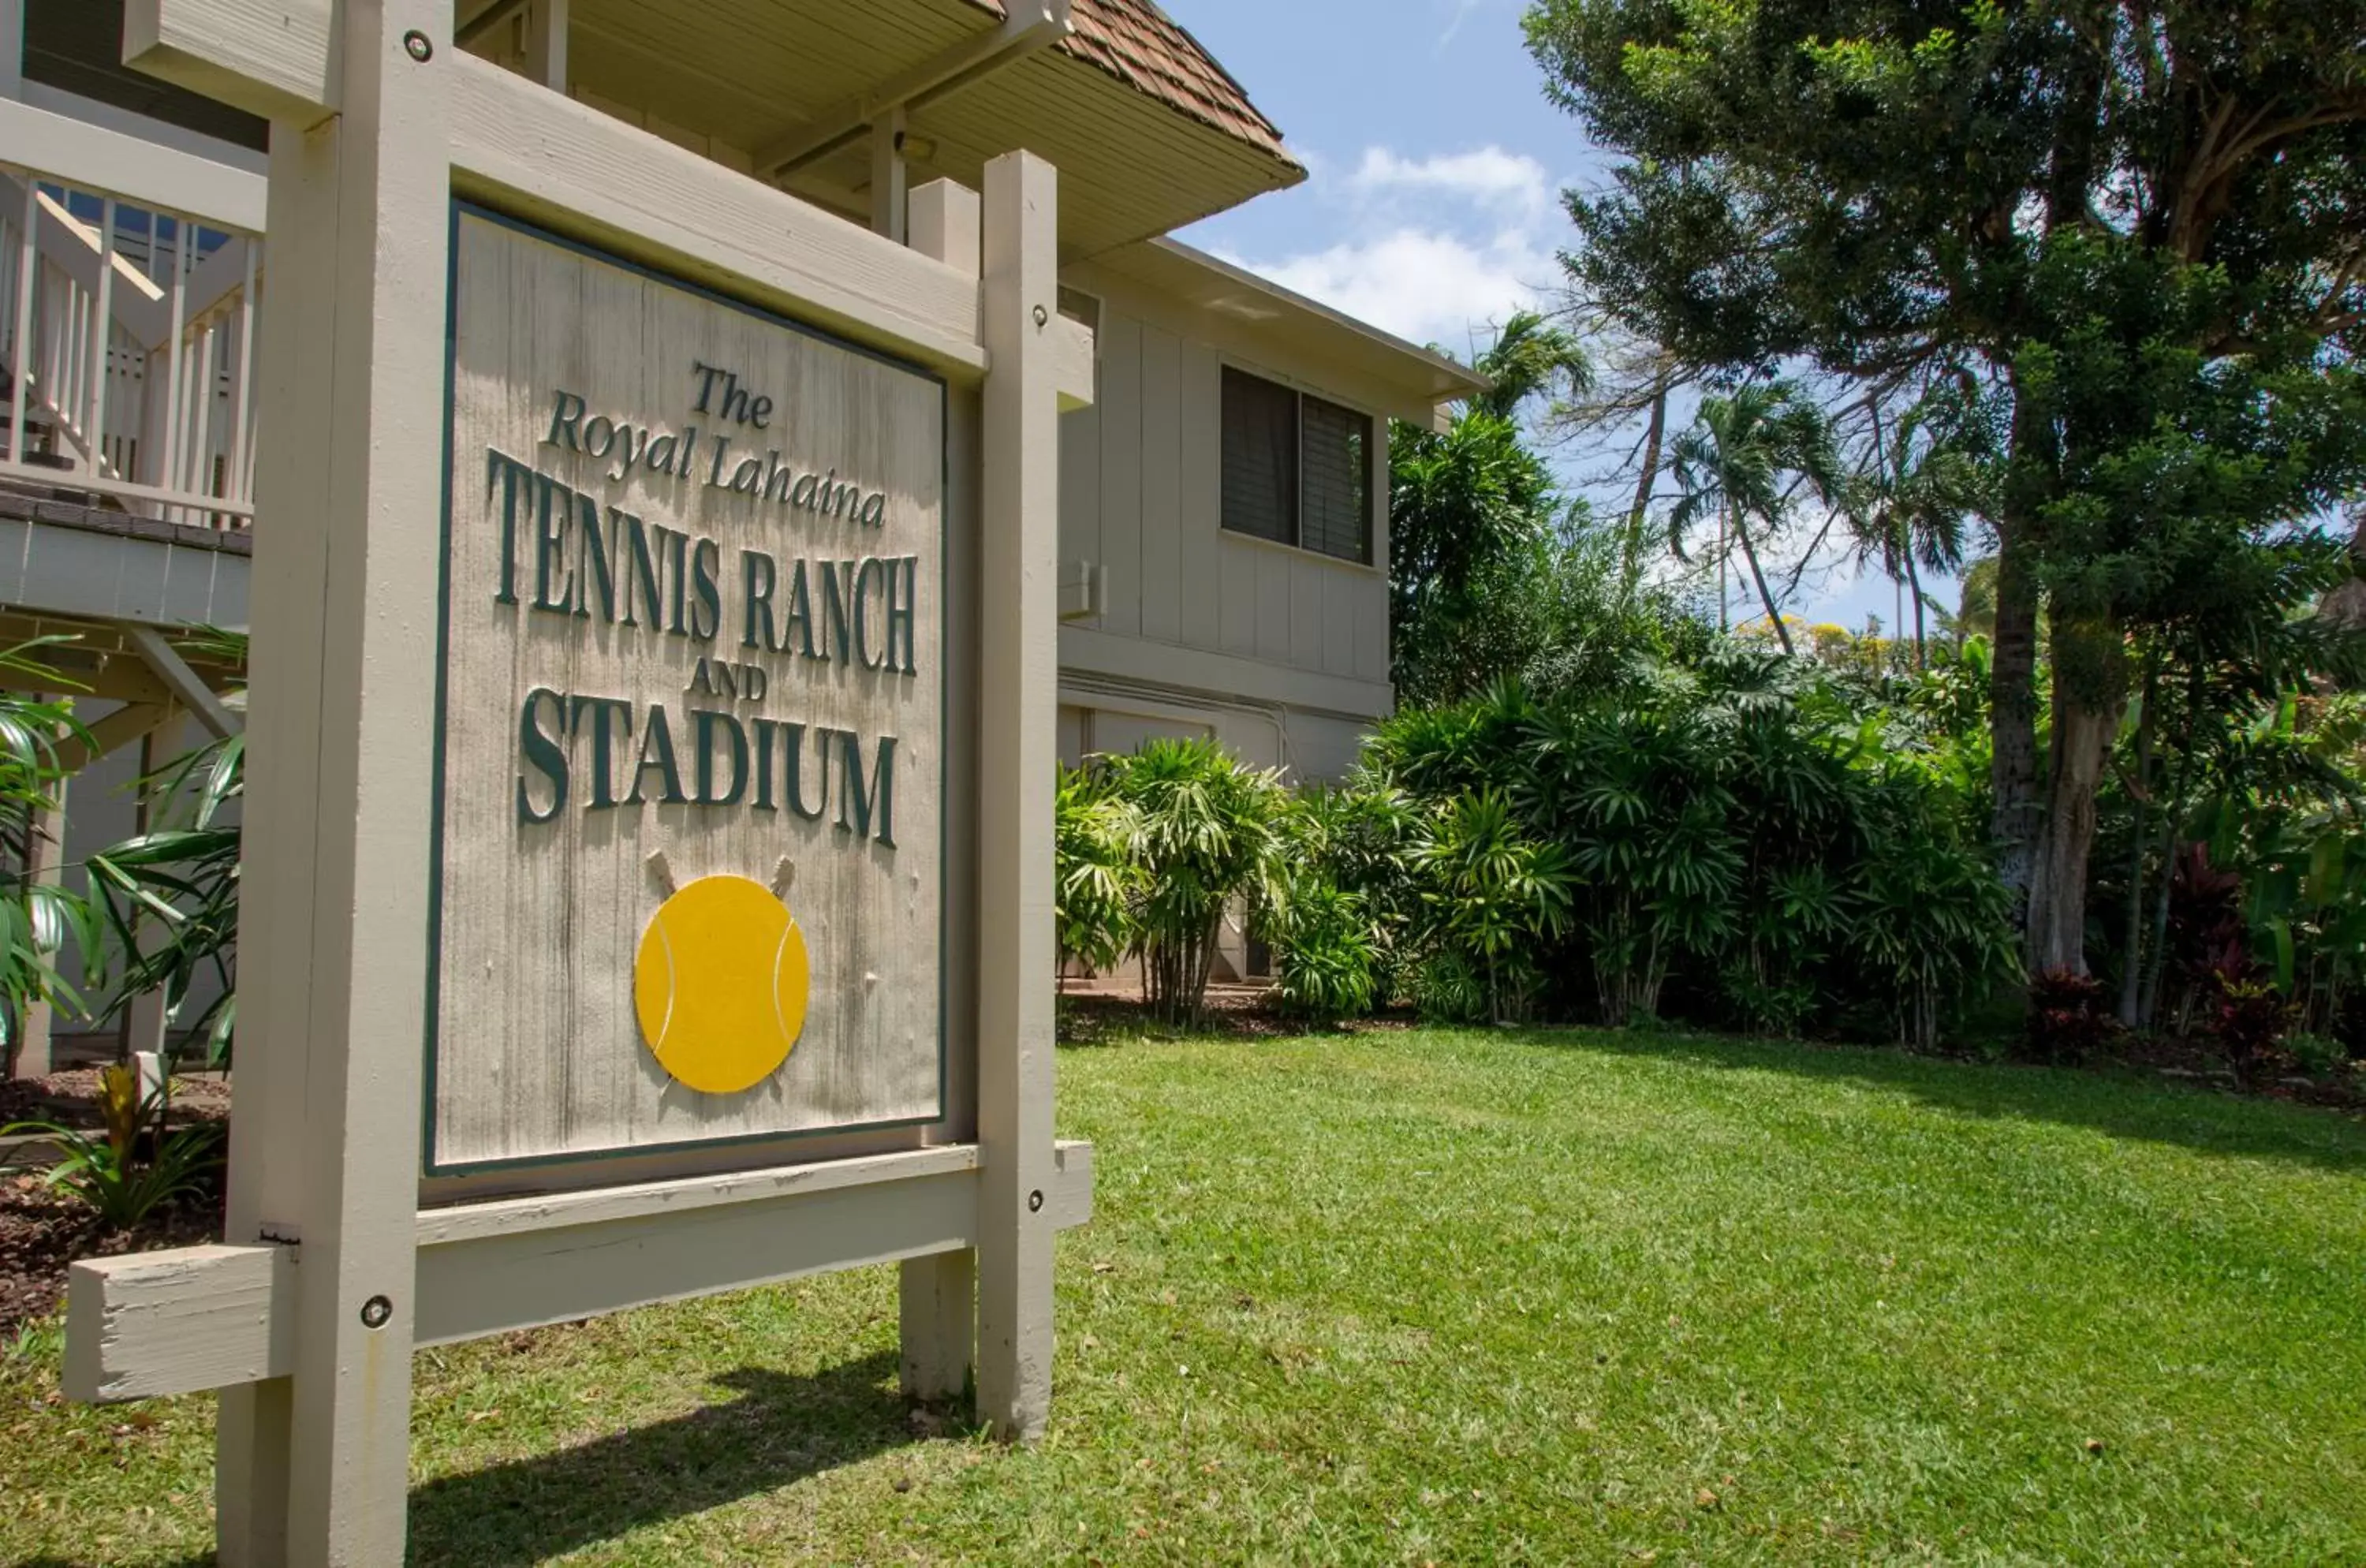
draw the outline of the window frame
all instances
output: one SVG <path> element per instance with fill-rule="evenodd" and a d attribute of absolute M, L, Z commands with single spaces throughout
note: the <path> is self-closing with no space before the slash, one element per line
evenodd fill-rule
<path fill-rule="evenodd" d="M 1219 530 L 1223 536 L 1266 547 L 1282 549 L 1344 568 L 1369 572 L 1380 572 L 1385 427 L 1380 416 L 1369 408 L 1286 377 L 1220 355 L 1217 422 L 1219 452 Z M 1222 474 L 1226 427 L 1224 378 L 1236 373 L 1290 396 L 1295 456 L 1293 467 L 1294 491 L 1288 499 L 1290 538 L 1280 539 L 1231 525 L 1225 515 Z M 1362 477 L 1361 554 L 1351 558 L 1305 545 L 1307 402 L 1310 399 L 1365 422 Z"/>

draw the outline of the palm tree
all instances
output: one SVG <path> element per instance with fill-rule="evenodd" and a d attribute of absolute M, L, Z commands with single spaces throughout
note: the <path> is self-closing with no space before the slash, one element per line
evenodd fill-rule
<path fill-rule="evenodd" d="M 1471 410 L 1508 420 L 1525 405 L 1538 395 L 1549 396 L 1557 407 L 1565 398 L 1581 395 L 1592 388 L 1594 374 L 1591 361 L 1576 336 L 1536 311 L 1522 310 L 1510 316 L 1491 345 L 1474 357 L 1472 368 L 1489 380 L 1489 387 L 1470 400 Z"/>
<path fill-rule="evenodd" d="M 1764 574 L 1751 528 L 1754 521 L 1769 539 L 1778 532 L 1802 483 L 1820 500 L 1833 502 L 1841 489 L 1837 458 L 1829 425 L 1820 411 L 1787 380 L 1747 385 L 1728 397 L 1704 397 L 1695 423 L 1673 443 L 1670 464 L 1682 494 L 1669 522 L 1671 549 L 1685 559 L 1685 539 L 1704 518 L 1714 516 L 1718 524 L 1718 557 L 1721 569 L 1730 541 L 1739 544 L 1764 609 L 1786 654 L 1796 651 Z"/>
<path fill-rule="evenodd" d="M 1921 570 L 1953 572 L 1962 567 L 1967 520 L 1985 509 L 1991 471 L 1977 452 L 1948 427 L 1947 410 L 1926 401 L 1913 406 L 1885 439 L 1878 406 L 1873 408 L 1873 442 L 1866 465 L 1848 479 L 1843 494 L 1844 513 L 1856 540 L 1859 564 L 1877 558 L 1893 581 L 1904 582 L 1913 602 L 1916 666 L 1922 667 L 1927 638 Z"/>

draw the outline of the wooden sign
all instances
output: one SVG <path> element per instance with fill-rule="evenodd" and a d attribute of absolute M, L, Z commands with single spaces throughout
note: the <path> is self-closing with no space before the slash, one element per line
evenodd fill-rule
<path fill-rule="evenodd" d="M 946 387 L 937 376 L 470 206 L 454 215 L 448 479 L 438 726 L 430 1173 L 806 1133 L 923 1123 L 944 1116 L 942 738 Z"/>
<path fill-rule="evenodd" d="M 273 119 L 254 578 L 236 1091 L 223 1244 L 74 1265 L 64 1387 L 97 1401 L 219 1389 L 217 1522 L 225 1564 L 393 1563 L 403 1560 L 413 1349 L 831 1269 L 897 1263 L 903 1387 L 924 1398 L 973 1394 L 978 1418 L 1014 1440 L 1040 1435 L 1050 1413 L 1055 1235 L 1091 1214 L 1092 1151 L 1053 1136 L 1053 852 L 1059 411 L 1091 391 L 1090 339 L 1058 314 L 1056 175 L 1023 151 L 989 161 L 979 195 L 939 180 L 910 196 L 909 246 L 853 225 L 453 47 L 449 0 L 129 0 L 127 60 Z M 547 44 L 565 8 L 534 7 Z"/>

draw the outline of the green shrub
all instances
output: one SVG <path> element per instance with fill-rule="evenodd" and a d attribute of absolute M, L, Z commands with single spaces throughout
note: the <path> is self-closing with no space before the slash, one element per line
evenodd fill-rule
<path fill-rule="evenodd" d="M 1133 893 L 1134 946 L 1144 961 L 1147 998 L 1154 1011 L 1171 1026 L 1198 1027 L 1204 1018 L 1204 998 L 1225 912 L 1235 900 L 1244 900 L 1253 916 L 1277 902 L 1282 886 L 1288 797 L 1276 773 L 1245 767 L 1211 739 L 1153 739 L 1135 753 L 1095 760 L 1110 796 L 1128 806 L 1139 817 L 1139 885 Z"/>
<path fill-rule="evenodd" d="M 1482 976 L 1459 953 L 1449 950 L 1429 952 L 1415 964 L 1411 976 L 1412 998 L 1424 1021 L 1448 1024 L 1484 1022 L 1490 1012 L 1490 997 Z"/>
<path fill-rule="evenodd" d="M 1415 852 L 1430 940 L 1436 948 L 1459 956 L 1483 983 L 1489 1016 L 1497 1022 L 1525 1014 L 1538 976 L 1532 954 L 1542 942 L 1561 932 L 1567 921 L 1573 876 L 1560 847 L 1528 837 L 1503 794 L 1491 789 L 1459 796 L 1440 806 Z"/>
<path fill-rule="evenodd" d="M 2339 1041 L 2325 1035 L 2304 1032 L 2291 1034 L 2284 1039 L 2283 1045 L 2304 1071 L 2314 1077 L 2329 1077 L 2340 1072 L 2349 1061 L 2349 1049 Z"/>
<path fill-rule="evenodd" d="M 1135 909 L 1142 891 L 1142 821 L 1135 807 L 1110 793 L 1106 776 L 1090 769 L 1063 769 L 1060 773 L 1055 798 L 1055 924 L 1064 976 L 1070 962 L 1098 970 L 1114 966 L 1134 944 L 1137 931 Z"/>
<path fill-rule="evenodd" d="M 1289 1011 L 1325 1025 L 1369 1011 L 1374 1003 L 1380 964 L 1372 920 L 1359 896 L 1323 883 L 1293 888 L 1284 911 L 1272 924 L 1280 1001 Z"/>
<path fill-rule="evenodd" d="M 1423 908 L 1413 854 L 1422 820 L 1405 795 L 1383 783 L 1361 780 L 1346 787 L 1308 785 L 1298 791 L 1287 820 L 1289 898 L 1294 903 L 1307 890 L 1334 889 L 1355 897 L 1361 910 L 1372 963 L 1372 1005 L 1391 1000 L 1410 990 L 1410 964 L 1417 955 L 1414 936 Z M 1289 920 L 1272 922 L 1266 933 L 1275 944 L 1278 966 L 1287 974 L 1297 936 Z"/>
<path fill-rule="evenodd" d="M 1507 684 L 1450 709 L 1403 714 L 1386 723 L 1367 752 L 1368 785 L 1398 790 L 1435 825 L 1477 799 L 1499 802 L 1493 831 L 1549 854 L 1563 894 L 1554 915 L 1508 941 L 1499 900 L 1448 891 L 1423 857 L 1425 910 L 1401 966 L 1432 1016 L 1453 1017 L 1451 968 L 1426 973 L 1434 952 L 1457 951 L 1488 993 L 1491 1017 L 1522 1011 L 1524 996 L 1614 1025 L 1663 1016 L 1698 1026 L 1876 1032 L 1926 1047 L 2014 966 L 2009 906 L 1978 836 L 1983 818 L 1946 705 L 1903 703 L 1862 679 L 1726 643 L 1600 689 L 1533 697 Z M 1474 943 L 1443 917 L 1493 933 Z"/>
<path fill-rule="evenodd" d="M 27 1122 L 0 1128 L 0 1136 L 38 1136 L 55 1145 L 62 1156 L 41 1174 L 45 1185 L 69 1191 L 87 1204 L 109 1230 L 131 1229 L 165 1202 L 200 1190 L 224 1159 L 225 1128 L 218 1123 L 203 1123 L 169 1131 L 164 1126 L 165 1098 L 161 1092 L 141 1096 L 137 1068 L 118 1064 L 101 1074 L 100 1106 L 105 1124 L 101 1136 L 52 1122 Z"/>

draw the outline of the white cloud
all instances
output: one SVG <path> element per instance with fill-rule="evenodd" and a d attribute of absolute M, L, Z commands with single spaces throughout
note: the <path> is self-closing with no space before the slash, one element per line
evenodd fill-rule
<path fill-rule="evenodd" d="M 1509 231 L 1473 241 L 1448 232 L 1403 229 L 1271 262 L 1239 262 L 1274 281 L 1414 343 L 1436 343 L 1467 358 L 1474 334 L 1483 336 L 1483 326 L 1538 300 L 1555 272 L 1555 260 L 1523 233 Z"/>
<path fill-rule="evenodd" d="M 1554 176 L 1537 160 L 1493 146 L 1414 158 L 1374 145 L 1350 167 L 1318 166 L 1310 184 L 1334 216 L 1329 243 L 1318 248 L 1260 257 L 1225 248 L 1225 259 L 1415 343 L 1435 343 L 1466 355 L 1487 325 L 1545 299 L 1560 275 L 1555 253 L 1560 224 Z"/>
<path fill-rule="evenodd" d="M 1532 214 L 1551 209 L 1555 188 L 1544 165 L 1530 157 L 1491 145 L 1473 151 L 1414 160 L 1403 158 L 1385 147 L 1368 148 L 1349 181 L 1352 190 L 1369 197 L 1406 197 L 1497 206 Z"/>

